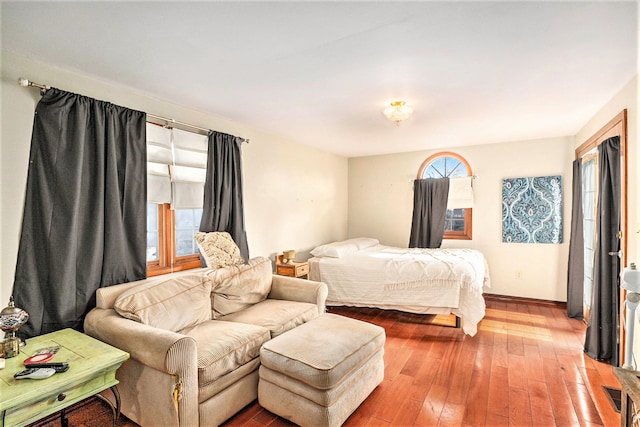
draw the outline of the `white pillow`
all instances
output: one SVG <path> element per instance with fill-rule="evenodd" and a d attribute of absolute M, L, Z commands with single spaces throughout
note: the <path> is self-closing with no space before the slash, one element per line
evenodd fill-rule
<path fill-rule="evenodd" d="M 318 257 L 330 257 L 339 258 L 345 255 L 350 254 L 369 247 L 379 244 L 378 239 L 363 237 L 359 237 L 330 243 L 316 247 L 311 252 L 312 255 Z"/>
<path fill-rule="evenodd" d="M 379 244 L 379 240 L 373 238 L 361 237 L 360 238 L 356 238 L 350 239 L 348 241 L 353 243 L 357 246 L 359 250 L 365 249 L 373 246 Z"/>
<path fill-rule="evenodd" d="M 340 242 L 335 242 L 319 246 L 312 250 L 311 253 L 313 256 L 320 257 L 330 257 L 339 258 L 345 255 L 356 252 L 359 250 L 357 245 L 353 243 L 346 241 Z"/>

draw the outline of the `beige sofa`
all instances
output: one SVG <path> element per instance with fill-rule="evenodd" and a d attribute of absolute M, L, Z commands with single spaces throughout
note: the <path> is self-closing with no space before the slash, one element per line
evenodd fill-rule
<path fill-rule="evenodd" d="M 265 342 L 324 313 L 327 288 L 324 283 L 273 275 L 271 263 L 267 258 L 256 258 L 241 266 L 226 267 L 214 270 L 198 269 L 104 288 L 97 291 L 97 307 L 88 313 L 84 325 L 87 334 L 130 353 L 130 359 L 117 371 L 122 413 L 142 426 L 213 426 L 221 423 L 257 398 L 259 358 L 260 349 Z"/>

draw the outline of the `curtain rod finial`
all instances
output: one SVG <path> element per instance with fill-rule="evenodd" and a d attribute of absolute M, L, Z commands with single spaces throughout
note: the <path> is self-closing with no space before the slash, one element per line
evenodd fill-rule
<path fill-rule="evenodd" d="M 20 77 L 18 80 L 18 84 L 23 87 L 28 87 L 30 82 L 29 81 L 28 79 Z"/>

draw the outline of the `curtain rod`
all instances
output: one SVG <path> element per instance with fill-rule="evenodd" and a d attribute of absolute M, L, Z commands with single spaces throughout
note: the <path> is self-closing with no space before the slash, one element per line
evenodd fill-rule
<path fill-rule="evenodd" d="M 160 116 L 148 113 L 146 113 L 147 116 L 157 120 L 166 122 L 168 126 L 168 124 L 172 124 L 191 128 L 199 130 L 208 133 L 212 131 L 211 129 L 204 128 L 194 125 L 187 123 L 176 121 L 175 119 L 167 118 Z M 52 87 L 45 85 L 33 82 L 25 78 L 18 78 L 18 85 L 25 87 L 35 87 L 40 88 L 42 96 L 43 94 Z M 240 137 L 243 142 L 250 143 L 250 140 L 245 138 Z"/>

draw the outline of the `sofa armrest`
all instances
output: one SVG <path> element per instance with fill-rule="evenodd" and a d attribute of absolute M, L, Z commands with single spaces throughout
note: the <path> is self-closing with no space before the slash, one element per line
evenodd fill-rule
<path fill-rule="evenodd" d="M 131 359 L 149 368 L 172 378 L 170 389 L 138 390 L 136 381 L 120 382 L 121 386 L 130 387 L 129 394 L 164 393 L 172 397 L 174 404 L 159 408 L 146 408 L 145 411 L 156 411 L 152 419 L 171 420 L 177 418 L 179 427 L 199 425 L 198 393 L 197 344 L 193 338 L 174 332 L 153 327 L 124 318 L 111 309 L 94 308 L 85 316 L 84 330 L 88 335 L 128 352 Z M 146 401 L 143 395 L 139 400 Z"/>
<path fill-rule="evenodd" d="M 318 305 L 318 314 L 323 314 L 325 311 L 325 304 L 328 293 L 328 289 L 326 283 L 285 276 L 273 275 L 271 291 L 267 298 L 311 303 Z"/>
<path fill-rule="evenodd" d="M 85 318 L 84 327 L 85 333 L 95 338 L 129 353 L 131 358 L 145 365 L 165 373 L 173 375 L 188 375 L 192 372 L 197 373 L 197 346 L 193 338 L 174 332 L 153 327 L 124 318 L 119 315 L 112 309 L 96 309 L 90 311 Z"/>

